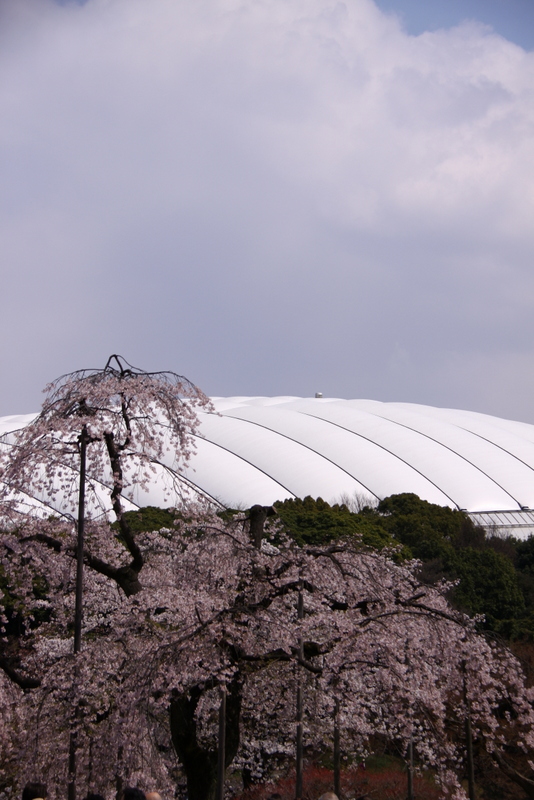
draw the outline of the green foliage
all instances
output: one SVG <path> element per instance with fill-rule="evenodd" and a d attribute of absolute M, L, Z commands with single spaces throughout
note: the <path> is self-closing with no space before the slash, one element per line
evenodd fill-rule
<path fill-rule="evenodd" d="M 163 528 L 172 528 L 177 515 L 175 509 L 164 509 L 151 506 L 146 506 L 138 510 L 125 512 L 123 516 L 127 521 L 133 533 L 148 532 L 157 531 Z M 118 523 L 114 522 L 112 526 L 113 529 L 118 530 Z"/>
<path fill-rule="evenodd" d="M 354 536 L 357 532 L 357 525 L 350 512 L 345 506 L 331 506 L 321 498 L 314 499 L 308 496 L 303 499 L 298 498 L 286 500 L 275 504 L 275 508 L 285 528 L 299 545 L 306 544 L 317 545 L 336 540 L 341 538 Z"/>
<path fill-rule="evenodd" d="M 430 503 L 411 493 L 405 493 L 391 496 L 379 502 L 377 511 L 383 516 L 383 521 L 386 528 L 396 540 L 409 547 L 414 557 L 426 561 L 447 556 L 453 547 L 462 546 L 474 546 L 484 540 L 484 531 L 475 527 L 471 520 L 464 512 Z"/>
<path fill-rule="evenodd" d="M 275 503 L 275 508 L 285 529 L 299 545 L 321 545 L 344 538 L 359 538 L 363 545 L 380 550 L 386 547 L 395 547 L 397 543 L 384 527 L 381 517 L 369 509 L 357 513 L 351 512 L 345 504 L 330 505 L 321 498 L 314 499 L 308 496 L 303 499 L 296 498 Z"/>
<path fill-rule="evenodd" d="M 523 573 L 534 577 L 534 537 L 530 536 L 527 540 L 516 542 L 515 551 L 515 556 L 516 568 Z"/>
<path fill-rule="evenodd" d="M 480 614 L 485 616 L 484 627 L 510 637 L 529 628 L 528 611 L 534 607 L 534 545 L 503 540 L 496 537 L 487 537 L 483 529 L 476 526 L 464 512 L 430 503 L 412 494 L 400 494 L 386 498 L 378 505 L 378 512 L 384 515 L 384 525 L 398 541 L 409 547 L 414 556 L 422 561 L 421 578 L 431 583 L 440 579 L 459 580 L 458 584 L 451 593 L 451 602 L 471 615 Z M 521 548 L 524 577 L 513 567 L 516 556 L 516 545 Z M 532 597 L 527 601 L 523 586 L 532 586 Z"/>
<path fill-rule="evenodd" d="M 453 590 L 451 598 L 455 605 L 466 610 L 471 614 L 484 614 L 486 618 L 485 627 L 509 636 L 515 627 L 511 621 L 524 618 L 526 611 L 525 603 L 513 564 L 504 556 L 491 549 L 477 550 L 466 548 L 456 552 L 449 562 L 449 570 L 460 581 L 458 586 Z"/>
<path fill-rule="evenodd" d="M 286 531 L 301 545 L 319 545 L 345 538 L 358 537 L 363 545 L 377 549 L 402 545 L 401 557 L 414 557 L 422 561 L 421 579 L 430 583 L 440 580 L 458 581 L 458 585 L 451 591 L 451 602 L 470 615 L 485 615 L 484 627 L 510 638 L 527 634 L 534 637 L 534 538 L 525 542 L 486 536 L 485 531 L 475 525 L 464 512 L 430 503 L 410 493 L 389 496 L 381 501 L 376 509 L 366 508 L 357 513 L 351 512 L 345 504 L 330 505 L 320 498 L 294 499 L 276 503 L 275 508 Z"/>

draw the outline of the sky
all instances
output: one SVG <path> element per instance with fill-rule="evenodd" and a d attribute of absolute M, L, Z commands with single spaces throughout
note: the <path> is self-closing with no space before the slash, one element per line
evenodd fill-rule
<path fill-rule="evenodd" d="M 186 375 L 210 395 L 284 395 L 365 398 L 463 408 L 534 423 L 534 2 L 528 0 L 203 0 L 0 0 L 0 415 L 31 413 L 40 407 L 42 386 L 57 376 L 84 367 L 102 367 L 112 352 L 149 371 L 168 369 Z"/>

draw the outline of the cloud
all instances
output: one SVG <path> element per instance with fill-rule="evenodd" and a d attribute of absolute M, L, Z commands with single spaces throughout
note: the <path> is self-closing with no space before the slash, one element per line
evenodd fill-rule
<path fill-rule="evenodd" d="M 0 8 L 0 151 L 5 175 L 0 192 L 3 286 L 2 339 L 14 342 L 0 358 L 6 390 L 0 400 L 0 413 L 27 412 L 36 406 L 39 386 L 62 371 L 104 363 L 109 352 L 121 351 L 136 365 L 184 371 L 212 394 L 330 394 L 460 405 L 534 419 L 518 370 L 502 368 L 503 359 L 523 364 L 532 359 L 534 171 L 534 55 L 473 23 L 412 37 L 370 0 L 196 0 L 88 0 L 83 4 L 45 0 L 4 0 Z M 481 362 L 510 385 L 492 400 L 479 381 Z M 458 359 L 462 369 L 435 367 Z"/>

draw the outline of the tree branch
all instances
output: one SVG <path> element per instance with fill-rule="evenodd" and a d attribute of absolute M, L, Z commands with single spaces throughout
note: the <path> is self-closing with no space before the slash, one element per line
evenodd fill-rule
<path fill-rule="evenodd" d="M 6 656 L 0 654 L 0 667 L 10 680 L 21 688 L 25 692 L 31 689 L 37 688 L 42 684 L 40 679 L 23 675 L 10 661 Z"/>
<path fill-rule="evenodd" d="M 534 798 L 534 780 L 526 777 L 505 761 L 501 753 L 494 751 L 491 755 L 496 762 L 503 773 L 511 780 L 522 788 L 529 798 Z"/>

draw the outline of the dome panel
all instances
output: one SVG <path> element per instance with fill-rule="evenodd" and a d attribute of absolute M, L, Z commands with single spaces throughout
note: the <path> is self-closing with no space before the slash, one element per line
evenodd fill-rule
<path fill-rule="evenodd" d="M 369 489 L 319 451 L 290 437 L 284 435 L 268 426 L 254 423 L 253 419 L 246 419 L 247 414 L 253 414 L 253 409 L 247 407 L 225 413 L 221 416 L 200 413 L 200 434 L 210 442 L 214 443 L 254 465 L 295 496 L 302 497 L 307 495 L 339 498 L 342 494 L 372 494 Z M 226 474 L 228 493 L 234 493 L 231 474 Z M 273 410 L 269 408 L 257 409 L 261 418 Z M 196 468 L 197 458 L 192 458 L 191 467 Z M 267 502 L 271 503 L 280 498 L 275 495 Z"/>
<path fill-rule="evenodd" d="M 422 405 L 333 398 L 263 397 L 212 397 L 217 414 L 201 413 L 197 451 L 187 466 L 180 469 L 178 455 L 170 451 L 158 466 L 147 495 L 132 484 L 129 490 L 132 504 L 168 505 L 170 494 L 192 496 L 199 493 L 234 507 L 249 507 L 257 502 L 264 505 L 290 497 L 319 496 L 332 503 L 354 495 L 375 499 L 402 492 L 413 492 L 429 502 L 459 507 L 499 526 L 521 526 L 525 532 L 532 527 L 529 508 L 534 508 L 534 426 L 468 411 L 436 408 Z M 30 423 L 35 414 L 0 418 L 0 433 L 5 447 L 10 447 L 11 432 Z M 43 509 L 62 506 L 60 497 L 53 504 L 46 498 L 27 498 L 23 501 Z M 106 502 L 108 487 L 99 487 L 99 504 Z"/>
<path fill-rule="evenodd" d="M 392 485 L 393 474 L 385 456 L 386 452 L 408 466 L 441 493 L 447 500 L 431 500 L 465 508 L 468 501 L 476 510 L 509 507 L 519 508 L 518 501 L 490 478 L 478 467 L 428 435 L 423 435 L 414 429 L 393 422 L 384 417 L 361 410 L 356 403 L 320 404 L 303 402 L 291 405 L 303 415 L 312 415 L 327 422 L 345 432 L 344 439 L 348 442 L 347 435 L 354 434 L 361 440 L 369 441 L 382 449 L 381 456 L 388 486 Z M 430 500 L 429 490 L 421 486 L 415 493 Z M 369 465 L 365 459 L 359 466 L 367 471 Z M 359 458 L 355 449 L 354 458 Z M 408 488 L 394 491 L 408 491 Z"/>
<path fill-rule="evenodd" d="M 407 491 L 423 493 L 437 503 L 453 504 L 452 500 L 422 474 L 413 469 L 411 465 L 368 438 L 351 434 L 349 430 L 344 430 L 312 415 L 293 411 L 295 406 L 291 403 L 291 409 L 265 408 L 258 409 L 249 407 L 231 410 L 228 415 L 267 429 L 300 444 L 336 464 L 370 493 L 381 498 L 386 487 L 394 487 L 391 493 Z M 333 495 L 324 492 L 320 496 L 338 498 L 341 494 L 358 492 L 362 489 L 340 489 Z M 315 496 L 312 492 L 304 490 L 304 494 Z M 301 491 L 296 495 L 304 496 Z M 276 469 L 281 468 L 275 463 Z"/>

